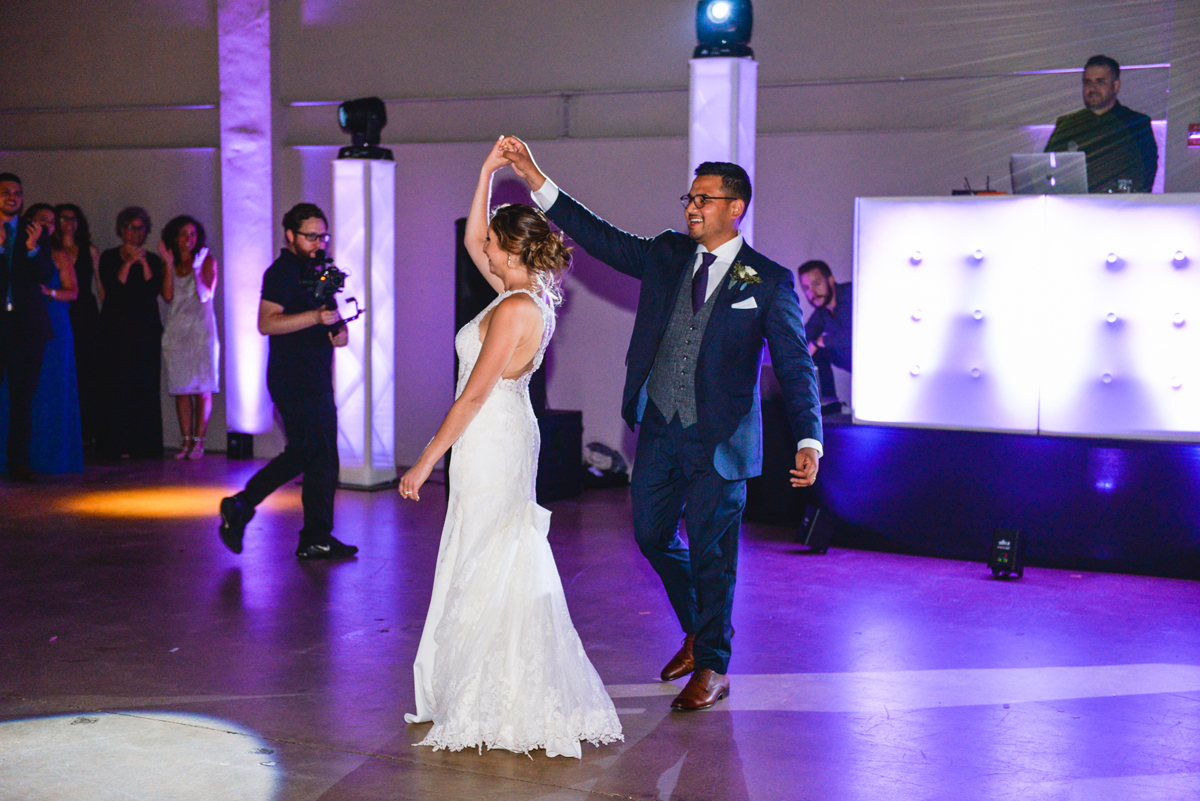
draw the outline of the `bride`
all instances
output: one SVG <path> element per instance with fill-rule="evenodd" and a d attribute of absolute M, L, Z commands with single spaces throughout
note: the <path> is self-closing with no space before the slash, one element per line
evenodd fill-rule
<path fill-rule="evenodd" d="M 405 716 L 407 723 L 434 722 L 421 744 L 439 749 L 498 748 L 523 753 L 543 748 L 548 756 L 581 757 L 581 739 L 598 745 L 624 739 L 617 714 L 573 627 L 547 536 L 551 513 L 536 504 L 534 493 L 540 434 L 528 396 L 529 376 L 539 367 L 555 326 L 552 305 L 559 301 L 559 277 L 570 261 L 568 249 L 541 212 L 527 205 L 503 205 L 487 220 L 492 173 L 508 164 L 498 141 L 485 160 L 467 221 L 465 245 L 477 268 L 500 296 L 456 334 L 455 345 L 460 362 L 455 401 L 430 444 L 399 483 L 401 496 L 416 501 L 435 464 L 454 446 L 449 470 L 450 496 L 438 554 L 431 601 L 414 666 L 417 712 Z"/>

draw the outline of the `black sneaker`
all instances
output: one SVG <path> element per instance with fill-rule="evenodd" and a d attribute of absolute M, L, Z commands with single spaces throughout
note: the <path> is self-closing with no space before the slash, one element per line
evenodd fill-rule
<path fill-rule="evenodd" d="M 225 497 L 220 503 L 220 511 L 221 523 L 219 529 L 219 534 L 222 541 L 229 550 L 235 554 L 240 554 L 244 548 L 242 543 L 246 524 L 254 517 L 254 509 L 248 509 L 235 497 Z"/>
<path fill-rule="evenodd" d="M 349 545 L 341 542 L 329 534 L 325 539 L 318 542 L 301 542 L 296 552 L 298 558 L 304 560 L 329 559 L 340 559 L 354 557 L 359 550 L 357 546 Z"/>

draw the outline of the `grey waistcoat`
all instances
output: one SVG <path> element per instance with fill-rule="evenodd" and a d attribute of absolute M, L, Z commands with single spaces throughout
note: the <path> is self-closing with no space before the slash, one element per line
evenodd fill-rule
<path fill-rule="evenodd" d="M 687 427 L 698 423 L 695 392 L 695 370 L 701 343 L 717 297 L 720 293 L 720 284 L 713 290 L 698 313 L 692 314 L 690 283 L 685 282 L 679 291 L 676 304 L 659 347 L 647 385 L 647 394 L 669 422 L 678 413 L 682 426 Z"/>

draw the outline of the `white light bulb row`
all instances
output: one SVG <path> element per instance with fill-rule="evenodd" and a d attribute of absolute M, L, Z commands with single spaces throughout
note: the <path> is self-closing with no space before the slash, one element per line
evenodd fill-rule
<path fill-rule="evenodd" d="M 1186 317 L 1180 312 L 1176 312 L 1171 319 L 1172 325 L 1178 328 L 1183 327 L 1186 323 Z M 1105 315 L 1106 322 L 1110 324 L 1116 324 L 1121 318 L 1114 312 L 1110 312 Z"/>
<path fill-rule="evenodd" d="M 922 368 L 920 364 L 914 363 L 909 370 L 910 375 L 915 378 L 920 376 L 922 372 Z M 1181 378 L 1177 376 L 1172 376 L 1170 383 L 1171 387 L 1177 390 L 1182 388 L 1183 382 Z M 1101 382 L 1105 384 L 1111 384 L 1115 378 L 1111 373 L 1105 372 L 1100 377 Z M 974 379 L 979 379 L 982 375 L 981 369 L 977 367 L 970 368 L 969 375 Z"/>
<path fill-rule="evenodd" d="M 1183 327 L 1186 323 L 1186 318 L 1181 312 L 1177 312 L 1171 318 L 1172 324 L 1176 327 Z M 924 314 L 922 309 L 918 308 L 913 310 L 910 316 L 913 322 L 919 322 L 923 320 Z M 1110 312 L 1105 315 L 1106 322 L 1110 324 L 1116 324 L 1121 318 L 1114 312 Z M 980 309 L 975 309 L 971 316 L 977 321 L 982 321 L 984 317 L 984 312 Z"/>
<path fill-rule="evenodd" d="M 1174 253 L 1172 261 L 1177 265 L 1184 265 L 1188 260 L 1187 255 L 1182 250 L 1178 250 Z M 909 260 L 914 266 L 922 263 L 924 256 L 921 250 L 916 250 L 909 256 Z M 983 249 L 976 249 L 970 254 L 973 259 L 978 262 L 983 260 L 985 255 Z M 1116 264 L 1121 258 L 1114 252 L 1107 253 L 1106 262 L 1109 264 Z"/>

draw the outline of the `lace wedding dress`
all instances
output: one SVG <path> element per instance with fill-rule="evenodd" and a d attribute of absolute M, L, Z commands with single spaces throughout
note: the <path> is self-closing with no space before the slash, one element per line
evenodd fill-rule
<path fill-rule="evenodd" d="M 502 377 L 451 451 L 449 503 L 436 565 L 432 597 L 414 667 L 417 713 L 405 715 L 407 723 L 433 721 L 434 725 L 420 744 L 440 749 L 497 748 L 523 753 L 543 748 L 548 756 L 581 756 L 581 739 L 598 745 L 624 739 L 616 711 L 573 626 L 547 536 L 551 512 L 535 504 L 534 491 L 540 437 L 528 394 L 529 377 L 540 365 L 554 326 L 554 314 L 543 299 L 526 291 L 539 304 L 544 324 L 542 341 L 531 370 L 513 381 Z M 455 397 L 461 393 L 480 353 L 479 321 L 513 291 L 505 292 L 456 334 L 455 345 L 460 364 Z"/>

